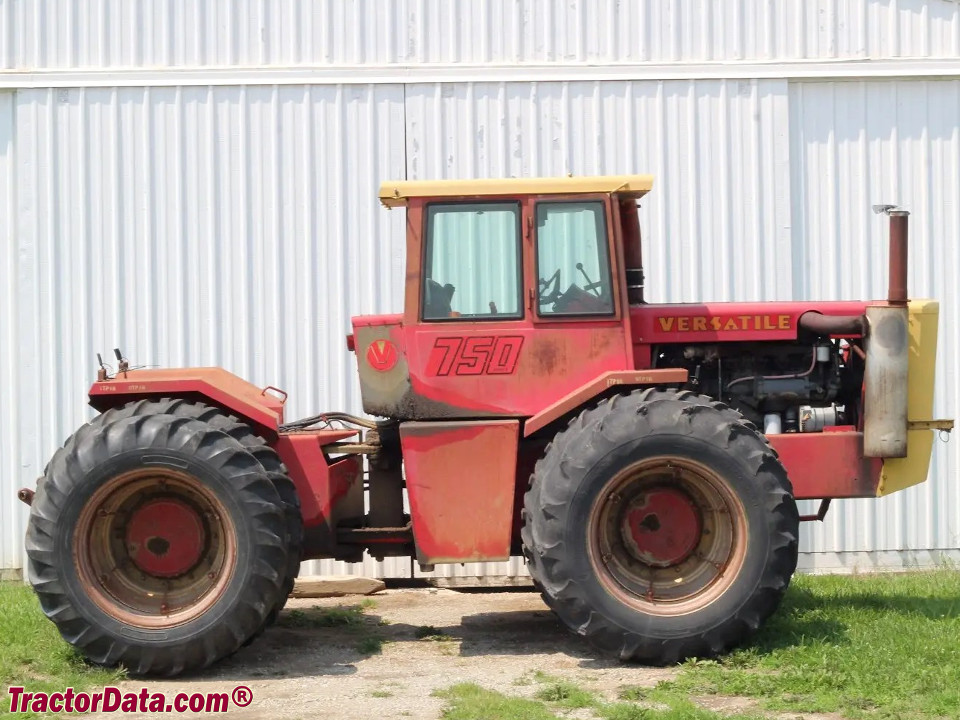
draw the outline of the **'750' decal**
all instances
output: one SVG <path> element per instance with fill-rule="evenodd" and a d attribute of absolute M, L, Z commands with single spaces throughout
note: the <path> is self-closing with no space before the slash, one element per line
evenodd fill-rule
<path fill-rule="evenodd" d="M 506 375 L 515 373 L 523 341 L 523 336 L 473 336 L 463 337 L 450 336 L 437 338 L 431 351 L 427 365 L 427 374 L 443 376 L 454 375 Z"/>

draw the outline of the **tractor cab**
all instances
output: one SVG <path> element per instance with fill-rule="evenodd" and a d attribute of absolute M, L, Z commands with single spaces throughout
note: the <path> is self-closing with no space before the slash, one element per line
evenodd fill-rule
<path fill-rule="evenodd" d="M 402 419 L 427 419 L 502 416 L 531 417 L 551 403 L 606 372 L 631 370 L 634 366 L 629 305 L 643 298 L 637 201 L 653 187 L 650 175 L 578 178 L 386 182 L 380 188 L 381 203 L 407 209 L 407 280 L 403 314 L 353 318 L 356 350 L 365 412 Z"/>

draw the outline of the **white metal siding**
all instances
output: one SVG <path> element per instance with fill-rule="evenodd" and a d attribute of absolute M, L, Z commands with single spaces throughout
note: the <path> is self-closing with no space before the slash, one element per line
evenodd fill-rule
<path fill-rule="evenodd" d="M 21 398 L 20 383 L 22 379 L 17 371 L 17 349 L 19 341 L 18 311 L 20 307 L 17 278 L 19 246 L 17 240 L 14 153 L 14 92 L 0 92 L 0 435 L 3 439 L 0 443 L 0 570 L 20 567 L 23 539 L 22 510 L 13 499 L 20 477 L 18 408 Z"/>
<path fill-rule="evenodd" d="M 948 57 L 960 54 L 960 7 L 950 0 L 818 0 L 810 2 L 763 0 L 718 3 L 713 0 L 570 0 L 473 0 L 464 3 L 445 0 L 354 0 L 248 0 L 208 2 L 204 0 L 0 0 L 0 66 L 17 70 L 136 67 L 268 66 L 451 63 L 596 63 L 918 57 Z"/>
<path fill-rule="evenodd" d="M 19 283 L 2 287 L 14 300 L 2 308 L 1 326 L 10 340 L 3 354 L 4 389 L 17 393 L 0 407 L 5 427 L 2 506 L 15 522 L 4 523 L 3 558 L 19 554 L 26 514 L 9 501 L 16 487 L 32 483 L 55 448 L 91 413 L 84 396 L 94 369 L 94 355 L 119 345 L 135 363 L 153 366 L 221 365 L 260 384 L 274 384 L 292 390 L 288 413 L 295 418 L 329 406 L 360 410 L 353 360 L 343 345 L 351 314 L 385 312 L 402 301 L 403 213 L 380 210 L 375 196 L 379 178 L 403 176 L 402 90 L 397 87 L 284 87 L 23 91 L 16 93 L 16 152 L 3 155 L 2 169 L 13 162 L 17 210 L 9 214 L 20 240 L 19 252 L 0 272 L 15 270 Z"/>
<path fill-rule="evenodd" d="M 788 299 L 791 295 L 789 209 L 790 195 L 787 84 L 782 81 L 671 81 L 663 82 L 488 83 L 410 85 L 406 92 L 408 178 L 494 177 L 649 172 L 655 175 L 654 192 L 644 199 L 641 214 L 650 301 L 741 300 L 762 297 Z"/>
<path fill-rule="evenodd" d="M 438 63 L 455 79 L 458 64 L 556 62 L 556 78 L 592 63 L 614 71 L 621 63 L 674 62 L 712 61 L 960 56 L 960 4 L 943 0 L 858 0 L 787 4 L 768 1 L 597 3 L 544 3 L 415 1 L 388 3 L 28 1 L 0 0 L 0 64 L 17 70 L 90 68 L 99 86 L 124 79 L 122 67 L 187 67 L 196 73 L 189 88 L 157 75 L 164 87 L 70 87 L 0 90 L 0 442 L 0 569 L 20 566 L 27 509 L 12 499 L 17 488 L 31 485 L 56 447 L 89 415 L 84 393 L 94 374 L 94 353 L 120 345 L 137 364 L 221 365 L 260 384 L 276 384 L 290 391 L 290 418 L 325 409 L 361 410 L 352 356 L 343 347 L 350 315 L 399 310 L 404 276 L 404 212 L 384 210 L 374 200 L 383 179 L 651 172 L 657 180 L 641 211 L 650 296 L 653 301 L 882 297 L 886 283 L 884 221 L 868 213 L 871 202 L 898 202 L 913 211 L 910 291 L 942 300 L 937 415 L 956 414 L 960 253 L 960 81 L 799 82 L 743 78 L 736 62 L 715 67 L 732 79 L 349 83 L 301 85 L 282 66 L 332 63 L 346 74 L 382 63 Z M 802 565 L 811 568 L 935 561 L 930 551 L 960 548 L 960 493 L 956 444 L 936 444 L 930 482 L 885 500 L 837 503 L 823 526 L 805 526 Z M 277 68 L 277 84 L 245 85 L 237 75 L 224 87 L 205 66 Z M 312 562 L 307 570 L 407 575 L 406 559 L 352 566 Z M 521 574 L 521 561 L 440 568 L 438 574 Z M 0 88 L 20 76 L 0 71 Z"/>
<path fill-rule="evenodd" d="M 794 181 L 793 258 L 797 296 L 815 299 L 885 297 L 887 282 L 886 217 L 871 213 L 871 203 L 897 203 L 910 211 L 909 289 L 912 297 L 933 297 L 941 302 L 934 417 L 954 417 L 960 404 L 957 371 L 960 306 L 960 249 L 960 80 L 931 82 L 801 83 L 791 86 L 792 173 Z M 960 484 L 958 476 L 958 443 L 935 442 L 929 482 L 881 500 L 839 502 L 822 526 L 806 529 L 800 550 L 822 552 L 947 549 L 960 549 Z"/>

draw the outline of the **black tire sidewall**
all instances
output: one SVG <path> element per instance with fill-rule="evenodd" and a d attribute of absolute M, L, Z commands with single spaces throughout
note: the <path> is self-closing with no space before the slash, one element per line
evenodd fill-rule
<path fill-rule="evenodd" d="M 95 627 L 125 643 L 148 643 L 152 647 L 166 647 L 188 642 L 206 634 L 221 623 L 236 609 L 255 562 L 254 551 L 255 524 L 238 494 L 235 484 L 236 478 L 226 478 L 214 467 L 194 456 L 163 448 L 134 449 L 114 456 L 76 480 L 72 490 L 63 500 L 63 511 L 58 524 L 55 546 L 57 555 L 64 560 L 60 568 L 63 585 L 68 598 L 80 614 Z M 80 514 L 98 488 L 104 483 L 122 473 L 143 468 L 146 457 L 160 469 L 165 466 L 187 473 L 198 479 L 223 505 L 228 513 L 235 532 L 236 560 L 232 576 L 216 602 L 199 617 L 173 628 L 151 629 L 126 624 L 105 613 L 84 591 L 78 575 L 74 555 L 74 534 Z"/>
<path fill-rule="evenodd" d="M 588 605 L 627 632 L 653 639 L 672 639 L 705 633 L 723 623 L 738 612 L 752 597 L 760 584 L 769 559 L 770 536 L 776 529 L 764 500 L 763 489 L 757 485 L 754 473 L 733 455 L 702 439 L 688 435 L 668 434 L 651 434 L 616 446 L 587 471 L 570 499 L 563 534 L 570 576 L 580 585 Z M 688 614 L 677 616 L 652 615 L 626 604 L 610 593 L 598 578 L 590 558 L 588 538 L 592 530 L 588 523 L 594 503 L 615 475 L 626 466 L 641 460 L 662 455 L 686 457 L 708 466 L 724 481 L 742 505 L 747 522 L 744 559 L 737 575 L 725 592 L 704 608 Z"/>
<path fill-rule="evenodd" d="M 273 624 L 286 603 L 299 574 L 303 548 L 303 528 L 299 497 L 286 468 L 273 448 L 246 422 L 212 405 L 182 397 L 165 397 L 156 399 L 134 401 L 107 411 L 93 420 L 92 425 L 99 425 L 133 417 L 155 415 L 165 415 L 196 420 L 206 423 L 210 428 L 226 433 L 242 445 L 260 464 L 273 484 L 284 507 L 285 521 L 285 542 L 288 552 L 281 592 L 258 630 L 246 640 L 245 644 L 251 643 L 269 626 Z"/>

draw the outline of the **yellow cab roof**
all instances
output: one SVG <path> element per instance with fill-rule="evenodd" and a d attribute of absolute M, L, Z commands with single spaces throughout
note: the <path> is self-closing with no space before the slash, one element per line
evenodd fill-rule
<path fill-rule="evenodd" d="M 457 180 L 388 181 L 381 184 L 378 197 L 383 205 L 393 207 L 404 205 L 411 198 L 456 198 L 465 197 L 535 195 L 591 193 L 615 193 L 629 197 L 640 198 L 652 189 L 653 175 L 618 175 L 614 176 L 488 179 Z"/>

